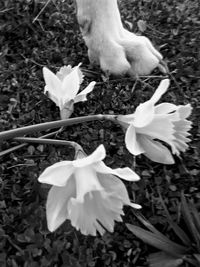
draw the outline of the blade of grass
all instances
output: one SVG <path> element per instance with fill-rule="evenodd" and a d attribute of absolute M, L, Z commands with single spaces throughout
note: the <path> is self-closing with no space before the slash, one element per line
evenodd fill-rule
<path fill-rule="evenodd" d="M 163 241 L 168 241 L 169 239 L 155 228 L 141 213 L 135 210 L 132 211 L 139 221 L 149 230 L 153 233 L 160 237 Z"/>
<path fill-rule="evenodd" d="M 200 217 L 198 212 L 194 204 L 193 202 L 192 204 L 191 200 L 188 205 L 189 205 L 193 219 L 193 221 L 197 231 L 197 233 L 196 237 L 198 241 L 197 243 L 197 247 L 199 254 L 200 252 Z"/>
<path fill-rule="evenodd" d="M 195 259 L 196 259 L 200 266 L 200 254 L 194 254 Z"/>
<path fill-rule="evenodd" d="M 126 224 L 127 228 L 137 237 L 139 238 L 144 242 L 152 246 L 158 248 L 156 249 L 162 250 L 176 257 L 184 256 L 187 251 L 187 248 L 183 246 L 179 245 L 172 241 L 168 239 L 166 240 L 161 239 L 160 236 L 158 236 L 155 234 L 149 231 L 145 230 L 140 227 L 134 225 L 128 224 Z"/>
<path fill-rule="evenodd" d="M 161 203 L 162 207 L 163 206 L 167 219 L 168 222 L 171 227 L 174 231 L 174 232 L 184 244 L 184 245 L 189 246 L 187 245 L 191 243 L 191 242 L 190 238 L 187 235 L 173 220 L 166 206 L 160 193 L 160 191 L 158 188 L 159 199 Z"/>
<path fill-rule="evenodd" d="M 24 143 L 13 147 L 0 152 L 0 157 L 4 156 L 17 150 L 26 146 L 27 144 L 28 146 L 28 143 Z M 38 137 L 39 139 L 41 138 L 45 138 L 50 137 L 58 133 L 60 130 L 56 131 L 55 131 L 42 136 Z"/>
<path fill-rule="evenodd" d="M 190 211 L 190 208 L 188 204 L 184 195 L 183 190 L 181 193 L 181 194 L 182 214 L 184 219 L 184 220 L 193 238 L 197 245 L 199 243 L 198 230 L 197 230 L 193 220 L 193 218 Z"/>
<path fill-rule="evenodd" d="M 51 139 L 37 138 L 21 137 L 16 137 L 18 138 L 14 138 L 14 140 L 20 142 L 33 143 L 44 144 L 61 145 L 74 146 L 72 147 L 77 146 L 77 143 L 73 142 L 73 141 L 57 140 Z"/>
<path fill-rule="evenodd" d="M 194 222 L 199 233 L 200 235 L 200 216 L 197 209 L 196 208 L 193 202 L 191 200 L 189 204 L 193 217 L 194 217 Z"/>
<path fill-rule="evenodd" d="M 179 258 L 176 258 L 164 252 L 156 252 L 158 253 L 153 253 L 149 255 L 148 260 L 150 267 L 176 267 L 181 266 L 179 265 L 183 263 L 183 259 Z"/>

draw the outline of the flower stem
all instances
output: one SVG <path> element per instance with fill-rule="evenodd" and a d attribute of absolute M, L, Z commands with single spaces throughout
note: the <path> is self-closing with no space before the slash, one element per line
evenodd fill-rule
<path fill-rule="evenodd" d="M 0 141 L 11 139 L 16 137 L 31 133 L 40 131 L 44 131 L 50 129 L 58 128 L 64 126 L 68 126 L 76 124 L 81 123 L 98 120 L 103 120 L 105 119 L 115 121 L 116 115 L 107 115 L 97 114 L 99 115 L 81 116 L 83 117 L 72 118 L 64 120 L 60 120 L 51 122 L 47 122 L 33 125 L 23 127 L 6 131 L 2 132 L 0 132 Z"/>
<path fill-rule="evenodd" d="M 17 145 L 15 146 L 0 152 L 0 157 L 4 156 L 17 150 L 26 146 L 27 145 L 29 144 L 27 143 L 23 143 L 19 145 Z M 50 137 L 57 134 L 60 130 L 60 129 L 57 131 L 55 131 L 42 136 L 38 137 L 39 138 L 37 139 Z"/>
<path fill-rule="evenodd" d="M 80 144 L 79 146 L 78 143 L 72 141 L 58 140 L 51 139 L 37 138 L 21 137 L 17 137 L 13 139 L 16 141 L 26 143 L 34 143 L 43 144 L 60 145 L 65 145 L 74 147 L 75 149 L 80 148 Z"/>

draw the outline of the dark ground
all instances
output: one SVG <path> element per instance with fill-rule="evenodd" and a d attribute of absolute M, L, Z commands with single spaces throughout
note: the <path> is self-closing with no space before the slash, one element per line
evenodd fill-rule
<path fill-rule="evenodd" d="M 47 1 L 33 0 L 4 0 L 0 4 L 0 131 L 4 130 L 59 119 L 59 109 L 43 94 L 44 84 L 41 67 L 46 66 L 53 71 L 66 64 L 76 65 L 81 61 L 83 69 L 89 69 L 94 72 L 86 73 L 85 84 L 93 80 L 99 82 L 87 102 L 76 104 L 74 117 L 90 114 L 125 114 L 132 113 L 137 105 L 150 97 L 159 83 L 159 78 L 142 78 L 142 82 L 138 82 L 133 90 L 134 81 L 112 77 L 110 81 L 105 81 L 99 69 L 94 70 L 89 65 L 86 48 L 80 34 L 75 15 L 73 1 L 50 1 L 39 17 L 35 19 Z M 43 145 L 30 145 L 1 158 L 0 173 L 0 243 L 0 266 L 12 267 L 63 266 L 99 267 L 108 266 L 116 267 L 147 266 L 148 253 L 157 251 L 136 238 L 126 227 L 124 223 L 117 223 L 113 234 L 108 233 L 102 237 L 84 237 L 66 223 L 53 234 L 47 231 L 45 212 L 45 189 L 37 182 L 37 178 L 44 168 L 59 160 L 73 158 L 73 151 L 67 148 Z M 193 124 L 190 147 L 181 160 L 176 159 L 176 165 L 166 166 L 152 162 L 143 156 L 136 158 L 136 171 L 141 177 L 141 181 L 136 184 L 127 184 L 130 196 L 143 206 L 142 214 L 166 235 L 176 240 L 169 227 L 158 196 L 158 188 L 174 220 L 179 221 L 180 194 L 183 189 L 185 195 L 200 207 L 200 95 L 200 11 L 199 0 L 133 1 L 120 1 L 120 9 L 124 24 L 128 29 L 139 33 L 138 20 L 146 21 L 147 29 L 142 33 L 150 38 L 159 48 L 179 86 L 172 81 L 169 90 L 161 100 L 179 104 L 192 103 L 193 112 L 190 118 Z M 58 137 L 68 140 L 73 140 L 81 144 L 87 153 L 92 152 L 101 142 L 105 145 L 107 152 L 106 164 L 112 167 L 132 166 L 132 157 L 125 148 L 123 131 L 111 123 L 93 122 L 68 128 Z M 125 209 L 124 222 L 139 224 L 130 209 Z M 1 151 L 13 146 L 11 141 L 1 144 Z M 185 263 L 181 266 L 191 266 Z M 16 99 L 17 105 L 13 105 Z"/>

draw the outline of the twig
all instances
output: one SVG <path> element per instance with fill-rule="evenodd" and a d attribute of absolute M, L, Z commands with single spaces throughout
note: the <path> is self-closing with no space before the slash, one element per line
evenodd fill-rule
<path fill-rule="evenodd" d="M 34 23 L 39 17 L 45 9 L 47 6 L 51 1 L 52 0 L 48 0 L 41 10 L 40 11 L 37 16 L 33 19 L 32 23 Z"/>

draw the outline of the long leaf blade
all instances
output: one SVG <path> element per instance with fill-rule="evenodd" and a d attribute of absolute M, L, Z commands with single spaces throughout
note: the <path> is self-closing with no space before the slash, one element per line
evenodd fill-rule
<path fill-rule="evenodd" d="M 142 240 L 144 242 L 152 246 L 158 248 L 156 249 L 162 250 L 176 257 L 183 256 L 187 252 L 187 248 L 183 246 L 179 245 L 168 239 L 166 240 L 161 239 L 160 237 L 153 233 L 149 231 L 145 230 L 140 227 L 134 225 L 128 224 L 126 224 L 127 228 L 136 236 Z"/>
<path fill-rule="evenodd" d="M 157 192 L 159 193 L 159 198 L 162 205 L 165 211 L 166 216 L 169 224 L 174 231 L 174 232 L 180 239 L 183 243 L 184 245 L 189 246 L 187 245 L 191 243 L 191 242 L 190 238 L 187 235 L 173 220 L 166 206 L 160 193 L 161 192 Z"/>
<path fill-rule="evenodd" d="M 134 210 L 133 212 L 134 214 L 141 223 L 149 230 L 153 233 L 160 237 L 162 239 L 167 241 L 168 239 L 168 238 L 156 229 L 143 215 L 138 212 L 139 211 Z"/>
<path fill-rule="evenodd" d="M 187 202 L 183 192 L 181 194 L 182 213 L 183 217 L 186 224 L 193 238 L 197 245 L 199 243 L 199 239 L 198 234 L 199 236 L 198 230 L 197 230 L 195 225 L 193 219 L 191 212 L 190 213 L 190 208 Z"/>
<path fill-rule="evenodd" d="M 148 259 L 149 265 L 151 267 L 176 267 L 180 266 L 183 262 L 183 259 L 179 258 L 176 258 L 164 252 L 156 252 L 158 253 L 153 253 L 149 255 Z"/>

